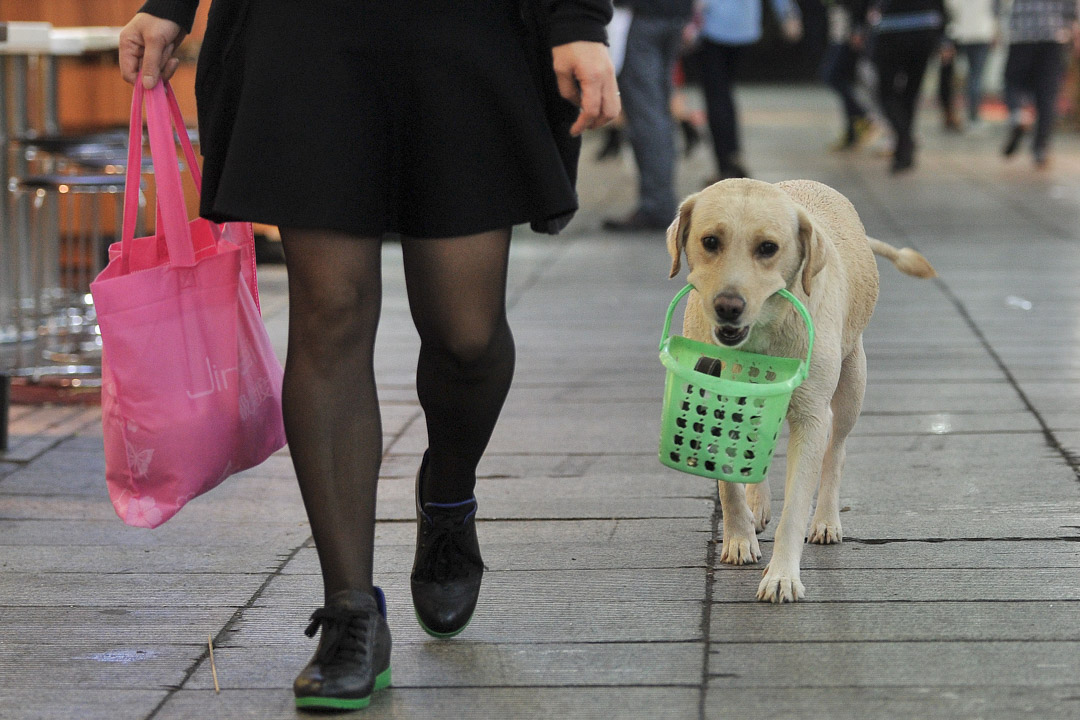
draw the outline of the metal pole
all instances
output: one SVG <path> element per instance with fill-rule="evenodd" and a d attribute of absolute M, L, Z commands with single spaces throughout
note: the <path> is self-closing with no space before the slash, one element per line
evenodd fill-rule
<path fill-rule="evenodd" d="M 8 431 L 10 400 L 10 375 L 0 372 L 0 452 L 5 452 L 8 448 Z"/>

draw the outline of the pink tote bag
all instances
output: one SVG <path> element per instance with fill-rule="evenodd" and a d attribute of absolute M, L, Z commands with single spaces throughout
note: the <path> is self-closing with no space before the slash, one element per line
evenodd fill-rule
<path fill-rule="evenodd" d="M 281 407 L 282 368 L 275 356 L 260 315 L 250 223 L 216 224 L 201 218 L 188 222 L 173 131 L 174 124 L 196 186 L 201 189 L 201 177 L 176 99 L 166 83 L 147 92 L 137 83 L 132 103 L 122 239 L 109 248 L 109 263 L 90 286 L 103 339 L 102 406 L 107 488 L 116 513 L 128 525 L 152 528 L 164 523 L 191 499 L 216 487 L 230 475 L 259 464 L 285 444 Z M 144 98 L 157 193 L 157 228 L 153 236 L 134 238 L 142 157 L 142 109 Z"/>

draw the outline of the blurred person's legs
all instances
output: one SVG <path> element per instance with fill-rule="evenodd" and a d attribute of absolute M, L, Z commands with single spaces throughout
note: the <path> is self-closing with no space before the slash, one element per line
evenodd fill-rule
<path fill-rule="evenodd" d="M 833 43 L 828 46 L 821 68 L 821 78 L 826 85 L 836 92 L 840 99 L 844 116 L 845 125 L 841 136 L 833 146 L 833 150 L 844 150 L 856 147 L 864 141 L 870 130 L 869 114 L 856 95 L 855 91 L 858 53 L 847 43 Z"/>
<path fill-rule="evenodd" d="M 879 83 L 882 110 L 897 136 L 891 167 L 893 173 L 905 171 L 913 167 L 915 151 L 914 132 L 917 109 L 923 81 L 929 58 L 937 45 L 939 34 L 935 31 L 896 32 L 880 37 L 877 42 L 875 53 L 880 76 Z"/>
<path fill-rule="evenodd" d="M 1008 112 L 1008 129 L 1005 143 L 1001 153 L 1007 157 L 1015 153 L 1023 136 L 1027 130 L 1023 120 L 1024 101 L 1031 92 L 1030 82 L 1034 57 L 1034 43 L 1014 43 L 1009 46 L 1004 75 L 1004 99 Z"/>
<path fill-rule="evenodd" d="M 980 115 L 983 98 L 983 85 L 985 68 L 991 50 L 989 43 L 970 43 L 958 45 L 958 53 L 966 58 L 967 74 L 965 82 L 966 106 L 969 123 L 976 124 L 980 121 Z"/>
<path fill-rule="evenodd" d="M 956 62 L 956 53 L 947 54 L 943 51 L 939 57 L 938 96 L 939 103 L 943 116 L 943 126 L 948 131 L 956 131 L 961 130 L 955 104 Z"/>
<path fill-rule="evenodd" d="M 736 104 L 734 97 L 734 83 L 743 47 L 720 44 L 704 39 L 702 43 L 701 55 L 702 69 L 702 84 L 719 180 L 737 177 L 746 177 L 748 174 L 740 158 L 741 147 Z"/>
<path fill-rule="evenodd" d="M 1033 60 L 1031 84 L 1036 115 L 1036 119 L 1032 144 L 1032 151 L 1036 164 L 1041 167 L 1047 163 L 1049 146 L 1057 116 L 1057 102 L 1065 67 L 1065 46 L 1056 42 L 1045 42 L 1036 44 Z"/>
<path fill-rule="evenodd" d="M 635 211 L 625 219 L 608 219 L 603 223 L 606 230 L 645 230 L 666 228 L 675 214 L 677 206 L 674 185 L 677 154 L 674 133 L 675 122 L 670 111 L 674 67 L 685 22 L 681 20 L 635 14 L 628 33 L 625 60 L 618 79 L 627 128 L 639 175 L 638 201 Z"/>

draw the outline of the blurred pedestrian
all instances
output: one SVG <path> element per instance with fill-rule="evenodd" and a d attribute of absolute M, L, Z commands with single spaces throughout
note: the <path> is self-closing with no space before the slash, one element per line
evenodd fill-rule
<path fill-rule="evenodd" d="M 978 126 L 980 122 L 980 110 L 983 98 L 983 79 L 986 62 L 991 50 L 1000 40 L 1000 17 L 1002 9 L 1002 0 L 946 0 L 946 6 L 949 16 L 945 37 L 941 50 L 939 69 L 939 100 L 943 114 L 944 125 L 947 130 L 958 131 L 963 129 L 954 97 L 956 60 L 964 58 L 966 66 L 965 90 L 964 94 L 968 127 Z"/>
<path fill-rule="evenodd" d="M 1023 122 L 1024 99 L 1031 97 L 1035 112 L 1035 125 L 1032 143 L 1032 151 L 1036 166 L 1042 168 L 1048 164 L 1048 150 L 1056 115 L 1056 105 L 1065 68 L 1067 46 L 1076 47 L 1079 30 L 1078 0 L 1013 0 L 1008 23 L 1009 45 L 1005 71 L 1005 100 L 1009 113 L 1008 135 L 1002 153 L 1007 157 L 1014 154 L 1028 128 Z"/>
<path fill-rule="evenodd" d="M 918 102 L 928 62 L 932 54 L 938 49 L 947 18 L 943 0 L 877 0 L 872 4 L 867 18 L 872 34 L 872 57 L 878 73 L 878 86 L 881 110 L 896 137 L 890 170 L 895 174 L 914 168 L 916 149 L 914 135 Z"/>
<path fill-rule="evenodd" d="M 828 17 L 828 43 L 820 71 L 823 82 L 837 93 L 840 99 L 844 118 L 844 129 L 831 149 L 839 152 L 860 147 L 871 141 L 875 135 L 875 128 L 867 102 L 860 97 L 857 90 L 858 64 L 866 50 L 866 34 L 865 21 L 869 0 L 825 0 Z"/>
<path fill-rule="evenodd" d="M 614 231 L 641 231 L 666 229 L 676 212 L 675 181 L 676 162 L 675 123 L 670 111 L 675 64 L 683 41 L 683 32 L 692 15 L 694 0 L 620 0 L 617 5 L 631 9 L 633 15 L 628 32 L 622 69 L 618 77 L 627 129 L 639 176 L 637 206 L 627 217 L 605 219 L 603 229 Z"/>
<path fill-rule="evenodd" d="M 741 136 L 734 94 L 734 85 L 741 60 L 746 48 L 758 42 L 763 34 L 763 0 L 703 0 L 703 24 L 701 30 L 701 82 L 705 97 L 709 125 L 718 174 L 716 180 L 749 176 L 741 155 Z M 794 0 L 770 0 L 774 12 L 781 24 L 782 35 L 788 42 L 796 42 L 801 38 L 803 30 L 800 11 Z"/>

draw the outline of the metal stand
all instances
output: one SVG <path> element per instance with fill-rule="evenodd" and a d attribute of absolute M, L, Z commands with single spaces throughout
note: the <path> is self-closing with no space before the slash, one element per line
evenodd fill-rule
<path fill-rule="evenodd" d="M 0 373 L 0 452 L 5 452 L 8 448 L 9 411 L 10 407 L 10 377 L 4 373 Z"/>

